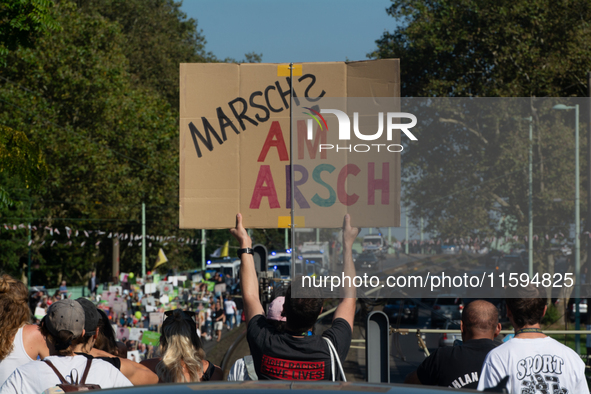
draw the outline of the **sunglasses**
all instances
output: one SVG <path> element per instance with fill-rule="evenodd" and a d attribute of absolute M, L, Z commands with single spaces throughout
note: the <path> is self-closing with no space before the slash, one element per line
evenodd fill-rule
<path fill-rule="evenodd" d="M 181 311 L 185 319 L 188 320 L 193 321 L 191 322 L 196 323 L 196 313 L 192 311 Z M 172 317 L 174 313 L 177 310 L 169 310 L 164 312 L 164 314 L 168 319 L 168 317 Z"/>

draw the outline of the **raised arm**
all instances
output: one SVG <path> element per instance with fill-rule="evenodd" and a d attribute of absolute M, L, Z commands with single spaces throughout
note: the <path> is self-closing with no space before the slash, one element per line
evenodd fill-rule
<path fill-rule="evenodd" d="M 352 246 L 359 232 L 359 228 L 351 227 L 350 219 L 350 215 L 346 214 L 344 218 L 343 229 L 343 268 L 345 277 L 350 277 L 352 282 L 356 273 L 352 255 Z M 349 281 L 343 281 L 340 293 L 341 298 L 334 315 L 333 319 L 342 318 L 348 322 L 353 331 L 353 327 L 356 303 L 356 290 L 354 286 L 348 286 L 350 285 Z"/>
<path fill-rule="evenodd" d="M 247 323 L 255 316 L 264 314 L 264 310 L 261 304 L 259 294 L 259 288 L 256 270 L 255 269 L 253 255 L 245 253 L 241 255 L 240 275 L 241 289 L 243 299 L 245 318 Z M 241 248 L 252 248 L 252 242 L 242 223 L 242 216 L 239 212 L 236 217 L 236 227 L 230 230 L 231 234 L 238 240 Z"/>

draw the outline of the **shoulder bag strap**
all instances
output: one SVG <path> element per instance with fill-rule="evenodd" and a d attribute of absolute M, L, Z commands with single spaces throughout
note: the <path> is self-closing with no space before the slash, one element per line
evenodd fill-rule
<path fill-rule="evenodd" d="M 49 366 L 50 366 L 55 373 L 57 375 L 61 382 L 61 384 L 69 384 L 57 369 L 49 360 L 42 360 Z"/>
<path fill-rule="evenodd" d="M 329 349 L 330 354 L 331 352 L 331 361 L 336 360 L 336 364 L 338 365 L 339 371 L 340 374 L 343 381 L 346 382 L 346 378 L 341 362 L 338 352 L 337 352 L 329 338 L 325 337 L 322 338 L 327 342 Z M 334 365 L 334 361 L 332 364 L 333 374 L 333 381 L 335 381 Z"/>
<path fill-rule="evenodd" d="M 86 367 L 85 369 L 81 380 L 80 383 L 82 385 L 86 384 L 86 379 L 88 375 L 92 363 L 92 359 L 90 357 L 87 361 Z"/>

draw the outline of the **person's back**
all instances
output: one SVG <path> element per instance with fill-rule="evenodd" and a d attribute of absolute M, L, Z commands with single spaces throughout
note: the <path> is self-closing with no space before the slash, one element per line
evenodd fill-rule
<path fill-rule="evenodd" d="M 512 393 L 533 392 L 566 393 L 589 394 L 589 389 L 585 376 L 585 364 L 574 351 L 542 333 L 540 323 L 547 309 L 545 298 L 541 298 L 537 288 L 530 286 L 524 289 L 519 289 L 520 298 L 507 299 L 507 313 L 508 317 L 515 328 L 515 337 L 490 352 L 485 359 L 478 386 L 479 390 L 497 386 L 502 379 L 508 376 L 507 389 Z"/>
<path fill-rule="evenodd" d="M 312 334 L 312 329 L 322 309 L 323 300 L 319 297 L 313 298 L 292 298 L 290 285 L 287 292 L 283 309 L 286 320 L 286 326 L 283 332 L 277 331 L 274 325 L 268 322 L 260 302 L 252 249 L 252 241 L 246 232 L 242 223 L 242 216 L 238 213 L 236 227 L 230 230 L 241 246 L 238 252 L 241 261 L 240 280 L 247 326 L 247 339 L 258 379 L 313 380 L 323 380 L 338 379 L 332 372 L 333 364 L 330 347 L 325 339 L 329 339 L 337 354 L 334 363 L 343 362 L 347 355 L 351 341 L 356 301 L 355 288 L 349 285 L 341 287 L 341 299 L 334 314 L 332 327 L 319 336 Z M 343 229 L 343 236 L 346 247 L 343 256 L 344 275 L 355 277 L 351 248 L 359 230 L 350 226 L 350 216 L 346 214 Z M 313 289 L 309 289 L 311 297 Z"/>
<path fill-rule="evenodd" d="M 24 284 L 7 275 L 3 275 L 0 280 L 0 386 L 13 373 L 16 368 L 37 359 L 37 357 L 43 358 L 49 355 L 49 350 L 36 325 L 28 324 L 30 316 L 30 310 L 28 304 L 28 291 Z"/>
<path fill-rule="evenodd" d="M 460 326 L 463 342 L 461 346 L 444 347 L 436 350 L 422 362 L 416 371 L 412 373 L 405 379 L 405 383 L 441 386 L 446 387 L 476 389 L 479 379 L 479 374 L 486 356 L 490 350 L 494 349 L 497 345 L 493 341 L 500 331 L 501 326 L 498 322 L 498 309 L 492 304 L 483 300 L 475 300 L 467 305 L 463 312 Z"/>
<path fill-rule="evenodd" d="M 103 389 L 110 388 L 132 386 L 131 382 L 118 370 L 112 365 L 104 360 L 98 359 L 83 355 L 68 356 L 70 357 L 54 356 L 45 357 L 44 361 L 34 361 L 19 367 L 0 390 L 1 394 L 10 393 L 39 393 L 51 387 L 56 386 L 62 382 L 54 371 L 48 365 L 44 365 L 46 360 L 51 362 L 58 371 L 67 379 L 71 376 L 77 374 L 81 378 L 86 367 L 88 358 L 92 358 L 92 362 L 86 382 L 98 385 Z"/>
<path fill-rule="evenodd" d="M 119 370 L 109 363 L 100 359 L 95 359 L 87 354 L 92 348 L 96 339 L 96 333 L 91 336 L 85 336 L 85 311 L 78 301 L 63 300 L 52 304 L 42 322 L 41 328 L 42 334 L 47 339 L 51 354 L 42 361 L 33 361 L 17 368 L 4 383 L 0 389 L 1 394 L 14 393 L 40 393 L 62 383 L 60 378 L 46 361 L 50 362 L 60 373 L 64 377 L 72 384 L 75 375 L 81 378 L 87 365 L 87 360 L 91 359 L 91 363 L 86 383 L 98 385 L 102 388 L 109 388 L 131 386 L 133 385 Z"/>

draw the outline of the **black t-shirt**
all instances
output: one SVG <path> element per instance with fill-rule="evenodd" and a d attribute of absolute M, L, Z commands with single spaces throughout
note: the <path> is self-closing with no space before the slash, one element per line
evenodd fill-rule
<path fill-rule="evenodd" d="M 264 315 L 257 315 L 250 320 L 247 331 L 247 338 L 254 363 L 255 369 L 259 379 L 288 380 L 332 380 L 329 349 L 327 342 L 321 337 L 326 337 L 330 339 L 338 353 L 342 364 L 348 353 L 351 342 L 352 331 L 350 325 L 342 318 L 337 319 L 333 322 L 332 327 L 327 330 L 320 336 L 314 335 L 301 338 L 296 338 L 286 333 L 280 333 L 275 330 L 274 326 L 268 323 Z M 338 375 L 338 366 L 335 369 Z"/>
<path fill-rule="evenodd" d="M 223 316 L 224 313 L 222 309 L 218 309 L 217 311 L 213 311 L 212 314 L 212 321 L 214 322 L 218 321 L 217 319 L 222 316 Z M 218 320 L 221 321 L 223 320 Z"/>
<path fill-rule="evenodd" d="M 422 384 L 458 388 L 463 388 L 476 389 L 484 360 L 489 351 L 496 347 L 496 343 L 489 339 L 477 339 L 464 342 L 461 346 L 445 347 L 440 348 L 435 351 L 421 363 L 417 370 L 417 375 Z"/>

